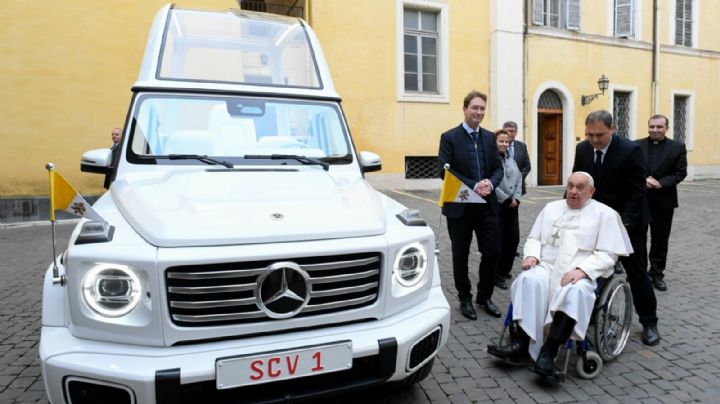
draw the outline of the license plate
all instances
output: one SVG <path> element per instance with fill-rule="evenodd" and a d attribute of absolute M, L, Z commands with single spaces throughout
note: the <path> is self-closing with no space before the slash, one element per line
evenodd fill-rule
<path fill-rule="evenodd" d="M 352 365 L 352 344 L 349 340 L 345 342 L 299 348 L 290 350 L 273 352 L 237 357 L 218 359 L 216 363 L 216 389 L 224 389 L 266 383 L 351 369 Z"/>

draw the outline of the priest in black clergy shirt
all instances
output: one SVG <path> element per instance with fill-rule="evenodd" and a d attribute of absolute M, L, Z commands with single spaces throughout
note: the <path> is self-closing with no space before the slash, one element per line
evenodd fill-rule
<path fill-rule="evenodd" d="M 649 225 L 650 230 L 649 273 L 656 289 L 662 291 L 668 289 L 663 276 L 666 266 L 669 240 L 674 213 L 674 209 L 678 207 L 678 201 L 677 184 L 683 181 L 687 175 L 687 153 L 685 145 L 678 141 L 665 137 L 670 122 L 664 115 L 656 114 L 651 117 L 648 122 L 648 137 L 635 141 L 639 144 L 648 164 L 648 175 L 646 179 L 647 197 L 650 216 Z"/>
<path fill-rule="evenodd" d="M 468 272 L 468 257 L 474 232 L 482 255 L 479 267 L 479 279 L 475 301 L 491 316 L 501 317 L 500 311 L 491 299 L 494 290 L 495 270 L 500 248 L 497 238 L 497 233 L 499 206 L 493 190 L 501 182 L 503 174 L 502 162 L 498 151 L 493 133 L 480 127 L 485 114 L 487 99 L 486 94 L 472 90 L 463 100 L 464 121 L 460 125 L 449 130 L 441 135 L 439 150 L 439 165 L 440 177 L 444 179 L 444 167 L 447 163 L 453 172 L 467 186 L 485 199 L 486 203 L 444 203 L 441 213 L 446 216 L 449 235 L 451 242 L 454 281 L 460 303 L 461 314 L 474 321 L 477 315 L 472 303 L 472 292 Z"/>

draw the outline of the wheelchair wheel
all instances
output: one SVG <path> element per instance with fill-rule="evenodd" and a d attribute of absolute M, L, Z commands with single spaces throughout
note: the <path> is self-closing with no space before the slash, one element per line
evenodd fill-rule
<path fill-rule="evenodd" d="M 579 376 L 584 379 L 593 379 L 598 376 L 603 366 L 603 361 L 601 357 L 596 352 L 592 351 L 588 351 L 583 355 L 578 355 L 576 363 L 576 370 Z"/>
<path fill-rule="evenodd" d="M 604 286 L 596 307 L 594 337 L 597 352 L 604 362 L 610 362 L 622 353 L 630 333 L 633 309 L 632 297 L 629 284 L 623 279 L 619 277 L 614 277 Z"/>

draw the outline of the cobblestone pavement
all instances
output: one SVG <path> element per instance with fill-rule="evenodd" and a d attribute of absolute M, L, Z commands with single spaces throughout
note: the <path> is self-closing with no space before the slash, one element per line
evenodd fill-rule
<path fill-rule="evenodd" d="M 449 243 L 445 222 L 440 226 L 439 257 L 444 289 L 453 309 L 449 342 L 436 359 L 431 375 L 418 385 L 403 391 L 374 390 L 351 396 L 333 398 L 326 402 L 363 403 L 531 403 L 562 402 L 615 403 L 670 403 L 687 402 L 720 403 L 720 297 L 720 272 L 713 260 L 720 245 L 720 180 L 685 182 L 680 185 L 680 207 L 676 212 L 671 240 L 667 276 L 668 292 L 657 292 L 659 324 L 662 341 L 657 347 L 646 347 L 640 343 L 641 328 L 635 315 L 629 342 L 623 354 L 614 362 L 605 365 L 600 375 L 592 381 L 580 379 L 572 368 L 564 385 L 549 385 L 540 381 L 524 367 L 515 367 L 493 360 L 486 352 L 486 345 L 498 340 L 502 322 L 479 311 L 478 321 L 469 321 L 460 315 L 453 287 Z M 49 226 L 0 227 L 0 403 L 25 403 L 46 402 L 37 354 L 39 335 L 42 279 L 51 256 Z M 521 245 L 535 217 L 546 202 L 561 198 L 562 187 L 531 188 L 521 207 Z M 435 230 L 438 222 L 437 192 L 383 191 L 409 207 L 418 209 Z M 73 228 L 73 224 L 61 224 L 57 226 L 58 245 L 62 245 Z M 493 300 L 505 311 L 509 301 L 509 291 L 496 290 Z M 476 270 L 480 256 L 474 253 L 471 259 L 471 279 L 476 282 Z M 514 275 L 520 270 L 517 259 Z"/>

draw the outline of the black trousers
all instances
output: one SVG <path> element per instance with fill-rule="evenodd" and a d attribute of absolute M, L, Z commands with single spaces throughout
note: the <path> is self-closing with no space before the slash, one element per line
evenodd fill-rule
<path fill-rule="evenodd" d="M 488 299 L 492 296 L 494 287 L 495 271 L 499 253 L 499 244 L 497 239 L 498 229 L 498 218 L 486 204 L 468 204 L 462 216 L 456 219 L 447 218 L 447 225 L 452 247 L 453 272 L 455 285 L 460 300 L 472 298 L 471 286 L 468 274 L 468 260 L 473 234 L 477 237 L 478 248 L 482 255 L 481 261 L 479 265 L 479 281 L 477 285 L 477 299 Z"/>
<path fill-rule="evenodd" d="M 654 207 L 650 205 L 650 249 L 649 255 L 650 269 L 650 277 L 664 278 L 663 272 L 666 267 L 669 240 L 672 224 L 674 212 L 674 208 L 670 208 Z"/>
<path fill-rule="evenodd" d="M 628 233 L 634 253 L 627 257 L 620 257 L 620 260 L 625 270 L 628 281 L 630 285 L 635 309 L 639 317 L 639 322 L 645 326 L 655 325 L 658 321 L 656 312 L 657 308 L 657 302 L 651 280 L 647 270 L 647 225 L 643 225 L 632 228 Z"/>
<path fill-rule="evenodd" d="M 512 269 L 520 239 L 519 230 L 519 205 L 514 208 L 510 208 L 509 203 L 505 203 L 500 206 L 499 225 L 500 253 L 496 272 L 497 276 L 505 276 L 510 274 Z"/>

